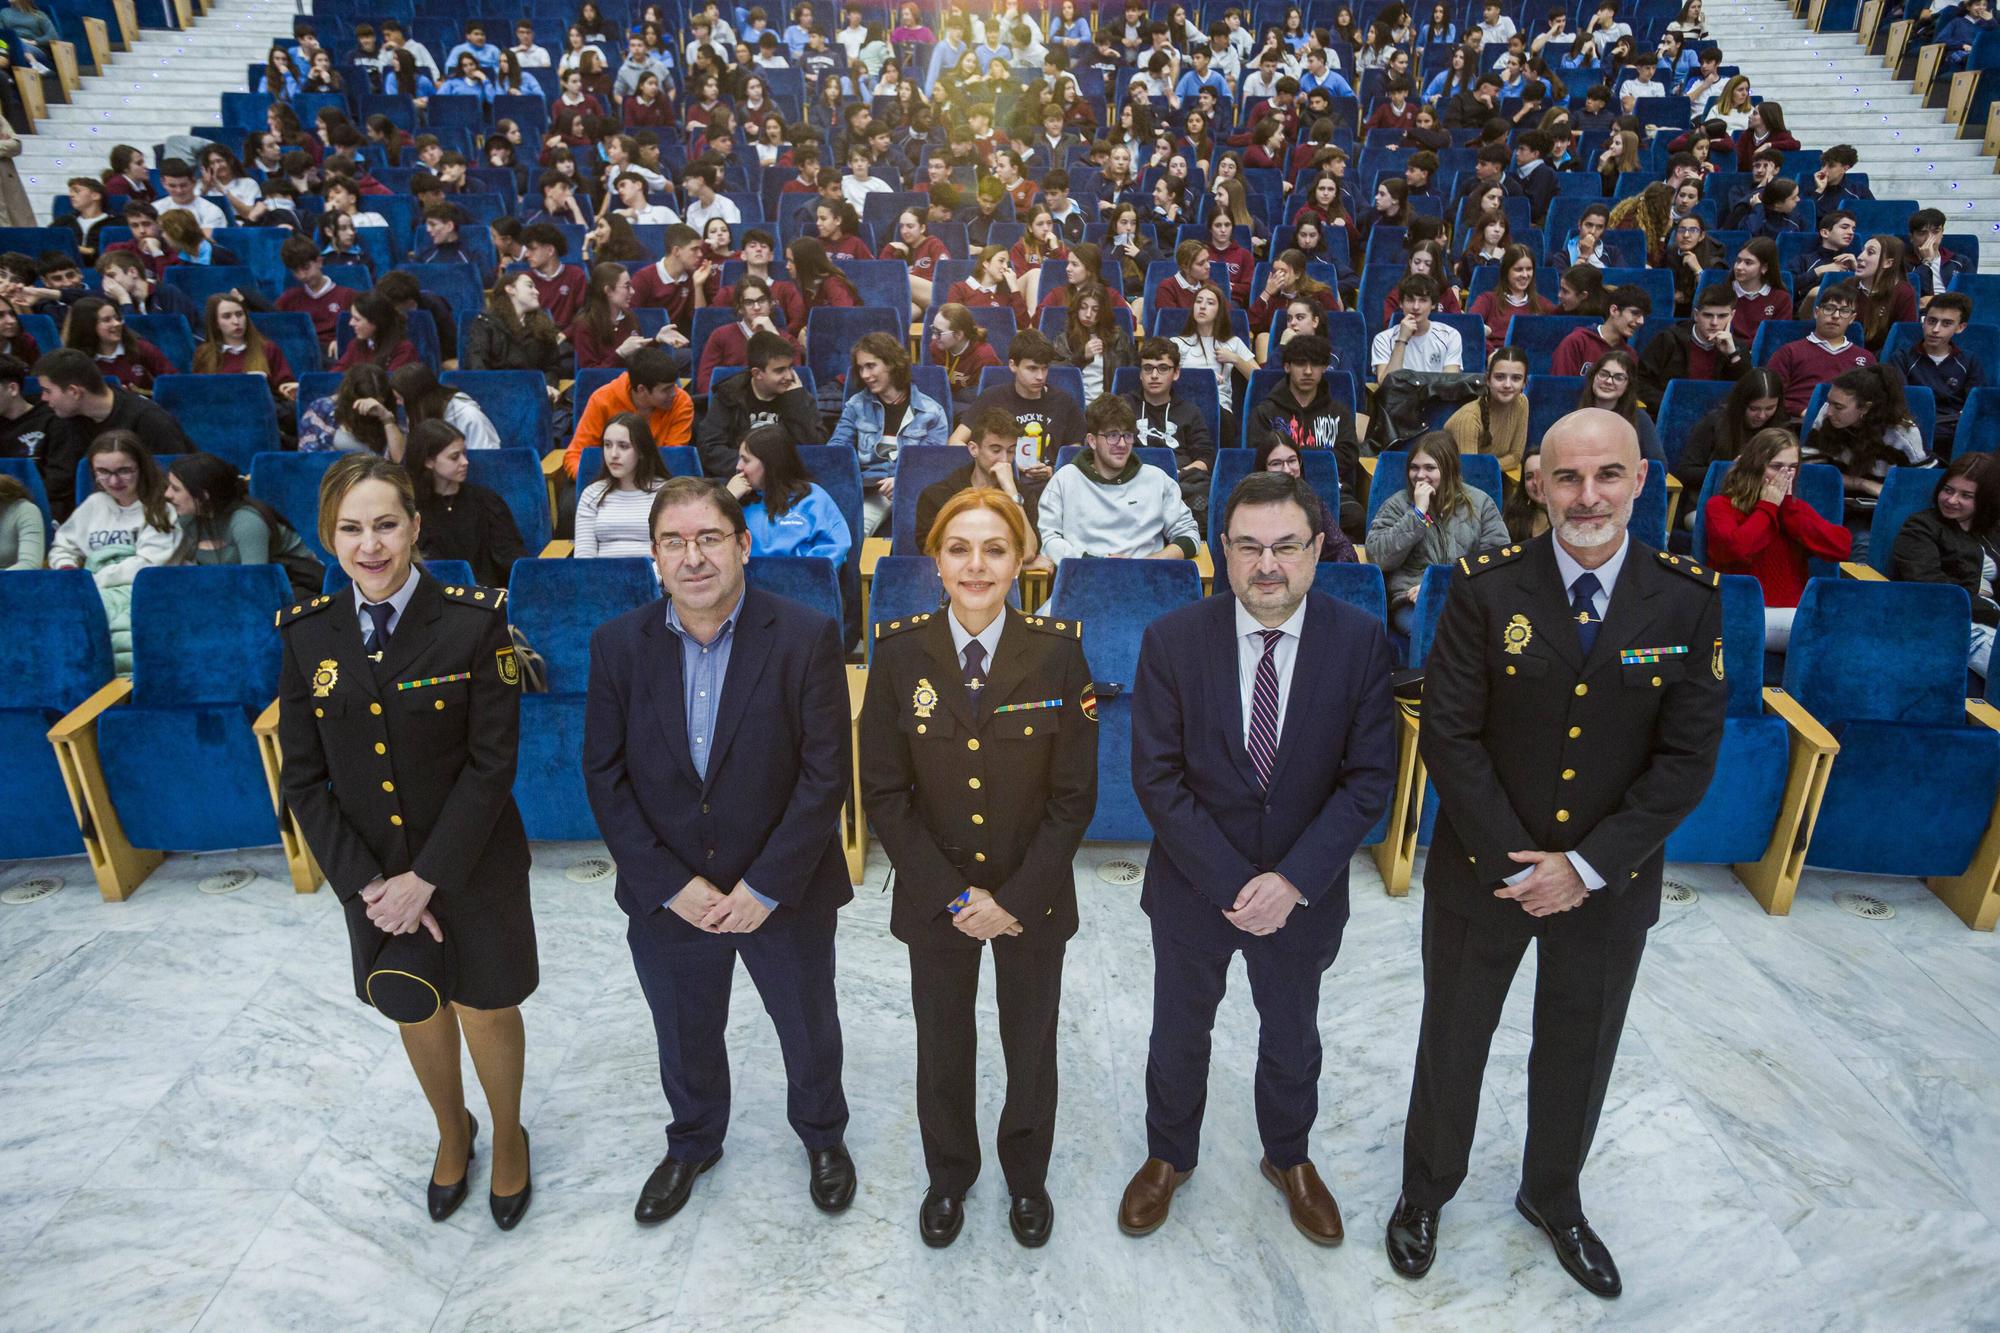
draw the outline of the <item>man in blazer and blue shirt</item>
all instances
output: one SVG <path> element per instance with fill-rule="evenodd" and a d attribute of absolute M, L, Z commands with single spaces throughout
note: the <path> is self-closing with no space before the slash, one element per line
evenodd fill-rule
<path fill-rule="evenodd" d="M 1154 1012 L 1146 1078 L 1148 1158 L 1125 1190 L 1118 1223 L 1128 1235 L 1147 1235 L 1165 1222 L 1173 1193 L 1196 1166 L 1213 1025 L 1233 953 L 1243 951 L 1261 1027 L 1254 1095 L 1265 1177 L 1286 1196 L 1294 1226 L 1318 1244 L 1337 1244 L 1343 1235 L 1339 1209 L 1308 1158 L 1308 1135 L 1317 1114 L 1319 979 L 1336 957 L 1348 912 L 1348 862 L 1386 809 L 1393 781 L 1393 703 L 1389 644 L 1381 621 L 1311 589 L 1321 547 L 1320 508 L 1303 482 L 1278 472 L 1247 477 L 1230 496 L 1222 522 L 1231 595 L 1219 595 L 1157 618 L 1144 635 L 1133 694 L 1132 769 L 1135 791 L 1155 832 L 1142 895 L 1155 949 Z"/>
<path fill-rule="evenodd" d="M 667 596 L 604 624 L 592 636 L 583 759 L 590 803 L 617 868 L 616 899 L 628 915 L 628 943 L 656 1024 L 663 1086 L 672 1112 L 666 1155 L 645 1184 L 634 1213 L 641 1223 L 665 1222 L 686 1203 L 696 1178 L 720 1160 L 730 1105 L 725 1031 L 733 970 L 741 957 L 776 1028 L 787 1073 L 789 1119 L 809 1153 L 809 1196 L 822 1211 L 838 1212 L 851 1202 L 856 1178 L 842 1139 L 849 1114 L 841 1082 L 842 1044 L 833 979 L 836 911 L 853 897 L 838 836 L 850 765 L 848 706 L 839 633 L 833 619 L 745 584 L 750 542 L 741 508 L 728 492 L 700 478 L 671 479 L 656 496 L 649 516 L 656 567 Z"/>

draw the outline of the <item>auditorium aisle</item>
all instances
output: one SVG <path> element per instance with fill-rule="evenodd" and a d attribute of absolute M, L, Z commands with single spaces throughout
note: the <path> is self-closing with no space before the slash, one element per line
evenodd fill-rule
<path fill-rule="evenodd" d="M 1347 1245 L 1322 1251 L 1291 1230 L 1278 1195 L 1258 1177 L 1250 1100 L 1254 1029 L 1239 966 L 1220 1023 L 1205 1159 L 1160 1233 L 1135 1242 L 1114 1229 L 1117 1194 L 1143 1156 L 1143 1073 L 1152 962 L 1135 890 L 1102 882 L 1098 863 L 1141 849 L 1088 846 L 1079 862 L 1085 921 L 1069 957 L 1062 1049 L 1063 1110 L 1051 1183 L 1059 1219 L 1049 1248 L 1024 1252 L 1009 1237 L 997 1170 L 973 1192 L 965 1235 L 949 1251 L 926 1251 L 914 1232 L 922 1169 L 911 1095 L 914 1058 L 905 954 L 889 937 L 881 860 L 841 922 L 840 986 L 860 1193 L 849 1214 L 823 1219 L 805 1200 L 804 1157 L 785 1123 L 776 1045 L 751 988 L 739 982 L 731 1025 L 737 1103 L 727 1155 L 676 1222 L 642 1231 L 631 1202 L 663 1145 L 653 1036 L 607 884 L 570 884 L 563 870 L 593 847 L 540 845 L 535 874 L 545 982 L 530 1003 L 526 1119 L 535 1139 L 536 1205 L 518 1232 L 497 1233 L 483 1204 L 489 1159 L 481 1151 L 468 1207 L 436 1227 L 420 1206 L 433 1131 L 391 1028 L 352 1001 L 341 918 L 331 892 L 295 897 L 275 851 L 173 858 L 126 904 L 100 902 L 80 862 L 11 865 L 0 888 L 54 869 L 71 883 L 54 898 L 0 909 L 0 1325 L 12 1330 L 323 1330 L 910 1329 L 1644 1329 L 1993 1328 L 2000 1245 L 2000 939 L 1968 932 L 1916 883 L 1809 874 L 1792 918 L 1769 919 L 1715 867 L 1676 869 L 1700 894 L 1654 930 L 1584 1197 L 1626 1272 L 1626 1296 L 1608 1305 L 1580 1291 L 1511 1206 L 1522 1130 L 1529 978 L 1522 976 L 1497 1041 L 1472 1175 L 1445 1218 L 1437 1269 L 1414 1285 L 1393 1276 L 1383 1255 L 1420 1001 L 1420 897 L 1386 899 L 1365 860 L 1356 860 L 1353 923 L 1325 990 L 1323 1108 L 1311 1148 L 1348 1219 Z M 1000 1088 L 989 967 L 981 1033 L 983 1120 L 990 1141 Z M 1836 888 L 1865 888 L 1897 909 L 1893 920 L 1861 920 L 1832 905 Z M 240 864 L 264 877 L 228 897 L 199 893 L 199 879 Z"/>

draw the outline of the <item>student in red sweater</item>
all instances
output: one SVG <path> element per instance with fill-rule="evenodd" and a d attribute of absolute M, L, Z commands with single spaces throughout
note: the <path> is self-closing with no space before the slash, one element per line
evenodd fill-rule
<path fill-rule="evenodd" d="M 1917 321 L 1919 316 L 1917 295 L 1913 286 L 1904 276 L 1905 243 L 1894 236 L 1880 235 L 1869 238 L 1857 259 L 1855 277 L 1858 301 L 1857 317 L 1864 328 L 1864 345 L 1879 355 L 1893 323 Z"/>
<path fill-rule="evenodd" d="M 937 308 L 931 322 L 932 336 L 926 362 L 944 367 L 954 397 L 976 395 L 983 369 L 1003 364 L 1001 357 L 989 343 L 985 328 L 972 318 L 965 305 L 948 301 Z"/>
<path fill-rule="evenodd" d="M 808 322 L 811 310 L 822 307 L 858 308 L 861 304 L 858 292 L 849 279 L 831 262 L 819 240 L 811 237 L 801 237 L 792 241 L 787 251 L 788 265 L 807 308 Z M 803 342 L 806 328 L 802 325 L 798 332 L 798 341 Z"/>
<path fill-rule="evenodd" d="M 747 277 L 734 290 L 734 307 L 738 320 L 714 331 L 704 342 L 693 385 L 694 394 L 708 393 L 712 374 L 717 367 L 747 365 L 749 340 L 758 332 L 767 331 L 782 337 L 800 360 L 804 359 L 803 349 L 792 332 L 778 327 L 773 316 L 774 304 L 770 287 L 761 279 Z"/>
<path fill-rule="evenodd" d="M 558 328 L 567 327 L 580 312 L 588 280 L 581 267 L 563 262 L 567 247 L 567 240 L 554 224 L 544 222 L 529 225 L 521 232 L 530 272 L 544 309 Z"/>
<path fill-rule="evenodd" d="M 663 309 L 668 312 L 670 334 L 665 339 L 665 346 L 679 359 L 683 375 L 690 365 L 689 340 L 692 330 L 692 313 L 704 304 L 704 297 L 691 276 L 700 256 L 700 238 L 693 228 L 684 224 L 670 224 L 663 234 L 663 258 L 633 276 L 634 304 L 642 307 Z"/>
<path fill-rule="evenodd" d="M 1039 306 L 1041 264 L 1050 260 L 1068 260 L 1070 252 L 1064 243 L 1052 213 L 1045 205 L 1035 205 L 1025 213 L 1026 233 L 1011 249 L 1009 256 L 1013 271 L 1020 283 L 1020 290 L 1025 304 L 1032 309 Z"/>
<path fill-rule="evenodd" d="M 842 200 L 822 200 L 816 205 L 815 216 L 817 234 L 827 256 L 870 261 L 875 256 L 860 236 L 861 222 L 852 205 Z"/>
<path fill-rule="evenodd" d="M 358 296 L 348 312 L 353 336 L 347 348 L 330 368 L 343 374 L 358 365 L 370 362 L 387 373 L 420 361 L 416 348 L 407 337 L 404 317 L 393 301 L 379 292 L 372 290 Z"/>
<path fill-rule="evenodd" d="M 1208 223 L 1207 262 L 1224 264 L 1228 271 L 1228 288 L 1231 304 L 1238 307 L 1247 307 L 1250 300 L 1250 289 L 1255 260 L 1252 252 L 1235 238 L 1235 224 L 1226 213 L 1215 211 Z"/>
<path fill-rule="evenodd" d="M 1017 330 L 1029 327 L 1029 313 L 1024 294 L 1024 280 L 1016 275 L 1011 255 L 1007 249 L 997 246 L 988 246 L 977 254 L 973 277 L 954 283 L 947 294 L 948 301 L 967 308 L 1006 307 L 1014 311 Z"/>
<path fill-rule="evenodd" d="M 1635 285 L 1621 285 L 1606 293 L 1608 313 L 1600 325 L 1575 329 L 1559 343 L 1552 357 L 1550 374 L 1568 376 L 1587 375 L 1589 367 L 1611 350 L 1630 347 L 1650 312 L 1650 299 L 1645 290 Z"/>
<path fill-rule="evenodd" d="M 1786 130 L 1781 104 L 1771 101 L 1765 101 L 1750 108 L 1748 128 L 1736 136 L 1737 171 L 1750 173 L 1753 156 L 1761 149 L 1772 148 L 1782 152 L 1799 151 L 1800 142 Z"/>
<path fill-rule="evenodd" d="M 276 400 L 291 401 L 297 392 L 296 376 L 278 344 L 265 340 L 249 319 L 245 302 L 224 292 L 209 296 L 205 312 L 205 340 L 196 351 L 192 370 L 198 374 L 252 374 L 262 376 Z"/>
<path fill-rule="evenodd" d="M 1787 320 L 1792 318 L 1793 299 L 1782 283 L 1776 242 L 1766 236 L 1750 239 L 1738 252 L 1732 266 L 1732 281 L 1737 304 L 1730 327 L 1736 340 L 1747 348 L 1753 343 L 1757 327 L 1763 320 Z"/>
<path fill-rule="evenodd" d="M 1151 296 L 1148 309 L 1192 308 L 1194 298 L 1204 283 L 1210 281 L 1209 250 L 1203 242 L 1191 240 L 1180 243 L 1175 252 L 1176 274 L 1158 284 Z"/>
<path fill-rule="evenodd" d="M 592 269 L 581 313 L 565 332 L 574 350 L 576 369 L 626 368 L 625 359 L 640 348 L 654 343 L 642 333 L 637 318 L 631 313 L 634 302 L 633 279 L 622 263 L 604 262 Z"/>
<path fill-rule="evenodd" d="M 1794 421 L 1802 416 L 1816 385 L 1831 382 L 1846 371 L 1876 364 L 1876 359 L 1866 348 L 1849 340 L 1846 333 L 1858 310 L 1858 296 L 1853 282 L 1843 282 L 1821 290 L 1813 310 L 1814 331 L 1803 338 L 1781 346 L 1768 363 L 1768 368 L 1778 375 L 1785 385 L 1785 410 Z"/>
<path fill-rule="evenodd" d="M 1718 491 L 1703 508 L 1709 561 L 1719 572 L 1753 574 L 1764 591 L 1767 650 L 1782 652 L 1787 648 L 1795 611 L 1809 576 L 1809 559 L 1846 560 L 1852 549 L 1852 534 L 1843 526 L 1826 519 L 1793 493 L 1800 457 L 1797 439 L 1783 428 L 1766 428 L 1746 443 Z"/>
<path fill-rule="evenodd" d="M 358 293 L 327 278 L 323 272 L 323 259 L 317 247 L 305 236 L 294 235 L 287 237 L 281 249 L 281 260 L 297 284 L 281 293 L 276 302 L 278 311 L 307 313 L 312 320 L 316 338 L 329 356 L 333 355 L 339 315 L 351 307 Z"/>
<path fill-rule="evenodd" d="M 1385 98 L 1378 102 L 1363 127 L 1364 139 L 1367 131 L 1379 128 L 1388 129 L 1407 130 L 1414 127 L 1417 108 L 1410 95 L 1412 90 L 1411 80 L 1406 76 L 1390 76 L 1384 83 Z"/>
<path fill-rule="evenodd" d="M 928 310 L 933 300 L 933 282 L 936 264 L 951 257 L 944 243 L 927 232 L 923 209 L 904 209 L 895 220 L 895 238 L 882 246 L 878 258 L 903 260 L 908 267 L 912 302 L 918 311 Z"/>
<path fill-rule="evenodd" d="M 101 297 L 86 296 L 73 303 L 64 326 L 64 345 L 92 355 L 101 375 L 116 378 L 122 388 L 149 393 L 156 377 L 176 373 L 176 368 L 154 344 L 129 330 L 117 305 Z"/>
<path fill-rule="evenodd" d="M 754 276 L 765 281 L 770 288 L 777 310 L 782 314 L 785 327 L 795 332 L 802 331 L 806 315 L 804 300 L 793 282 L 772 276 L 772 268 L 776 252 L 775 242 L 770 232 L 760 228 L 752 228 L 743 234 L 741 249 L 735 257 L 744 264 L 743 278 Z M 733 285 L 724 285 L 717 290 L 711 305 L 733 306 Z"/>

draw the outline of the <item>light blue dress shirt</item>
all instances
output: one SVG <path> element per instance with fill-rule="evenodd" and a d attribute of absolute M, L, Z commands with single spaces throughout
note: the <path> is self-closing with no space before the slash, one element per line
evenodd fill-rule
<path fill-rule="evenodd" d="M 705 778 L 718 708 L 733 647 L 734 629 L 744 604 L 742 594 L 715 636 L 707 644 L 700 641 L 684 626 L 672 601 L 667 604 L 667 625 L 681 643 L 685 719 L 692 761 L 697 773 Z M 753 897 L 768 910 L 775 909 L 777 903 L 746 884 Z"/>

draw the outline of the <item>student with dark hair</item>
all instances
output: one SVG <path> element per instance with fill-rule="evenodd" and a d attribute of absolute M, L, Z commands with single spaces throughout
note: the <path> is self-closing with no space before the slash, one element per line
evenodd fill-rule
<path fill-rule="evenodd" d="M 1758 192 L 1756 205 L 1750 209 L 1743 222 L 1743 229 L 1748 230 L 1753 238 L 1764 237 L 1774 238 L 1782 234 L 1803 230 L 1802 225 L 1796 215 L 1799 192 L 1795 181 L 1778 176 Z"/>
<path fill-rule="evenodd" d="M 80 569 L 89 573 L 102 596 L 111 634 L 115 669 L 124 676 L 131 673 L 130 589 L 140 570 L 174 563 L 178 545 L 172 508 L 166 500 L 164 475 L 140 437 L 126 429 L 104 431 L 84 452 L 96 488 L 61 521 L 48 552 L 49 569 Z"/>
<path fill-rule="evenodd" d="M 1557 346 L 1552 356 L 1550 373 L 1565 376 L 1587 375 L 1589 367 L 1612 350 L 1629 348 L 1651 312 L 1650 298 L 1643 288 L 1627 284 L 1613 289 L 1606 294 L 1607 312 L 1600 325 L 1572 330 Z"/>
<path fill-rule="evenodd" d="M 716 385 L 710 395 L 708 409 L 695 431 L 694 444 L 699 451 L 705 476 L 724 479 L 735 473 L 737 445 L 754 430 L 768 426 L 781 427 L 793 443 L 820 444 L 826 437 L 812 394 L 803 387 L 794 371 L 799 355 L 794 345 L 776 332 L 760 329 L 748 339 L 744 371 Z"/>
<path fill-rule="evenodd" d="M 198 374 L 248 374 L 262 377 L 275 400 L 288 403 L 297 395 L 296 377 L 279 345 L 264 338 L 249 317 L 249 309 L 240 297 L 227 293 L 215 293 L 208 298 L 204 319 L 204 340 L 196 350 L 191 370 Z M 281 416 L 281 427 L 289 417 Z"/>
<path fill-rule="evenodd" d="M 1847 333 L 1860 305 L 1855 287 L 1845 282 L 1821 289 L 1813 308 L 1814 329 L 1804 337 L 1780 347 L 1768 361 L 1768 368 L 1778 374 L 1786 385 L 1786 413 L 1794 421 L 1803 415 L 1814 388 L 1823 383 L 1829 383 L 1848 370 L 1875 366 L 1876 358 L 1864 347 L 1849 340 Z"/>
<path fill-rule="evenodd" d="M 334 282 L 324 274 L 324 260 L 317 247 L 306 237 L 293 235 L 286 238 L 280 252 L 282 262 L 297 284 L 279 294 L 275 307 L 280 311 L 309 314 L 313 322 L 315 334 L 328 357 L 334 354 L 339 316 L 351 308 L 360 293 Z"/>
<path fill-rule="evenodd" d="M 1802 438 L 1804 462 L 1832 464 L 1841 470 L 1844 480 L 1847 522 L 1863 555 L 1875 505 L 1890 467 L 1936 466 L 1907 405 L 1901 374 L 1892 366 L 1871 365 L 1845 371 L 1830 382 L 1824 403 L 1805 428 Z"/>
<path fill-rule="evenodd" d="M 533 370 L 542 373 L 552 396 L 560 382 L 571 370 L 559 330 L 541 306 L 540 289 L 531 272 L 515 271 L 503 274 L 489 292 L 484 308 L 468 328 L 460 359 L 463 370 Z"/>
<path fill-rule="evenodd" d="M 1282 346 L 1283 381 L 1251 408 L 1247 436 L 1252 447 L 1260 447 L 1268 438 L 1281 438 L 1302 449 L 1332 449 L 1338 467 L 1342 496 L 1340 524 L 1352 536 L 1363 528 L 1358 430 L 1365 427 L 1346 404 L 1336 399 L 1324 379 L 1333 354 L 1328 340 L 1314 333 L 1294 337 Z"/>
<path fill-rule="evenodd" d="M 1891 362 L 1902 374 L 1906 384 L 1927 387 L 1933 392 L 1936 409 L 1934 449 L 1939 458 L 1953 457 L 1957 426 L 1969 393 L 1989 383 L 1989 372 L 1981 362 L 1956 344 L 1955 338 L 1970 323 L 1975 310 L 1971 296 L 1961 293 L 1944 292 L 1934 297 L 1925 309 L 1921 323 L 1922 341 L 1905 348 Z"/>
<path fill-rule="evenodd" d="M 1909 276 L 1921 300 L 1927 302 L 1936 295 L 1947 291 L 1953 278 L 1971 267 L 1964 258 L 1945 247 L 1943 241 L 1946 218 L 1940 210 L 1928 208 L 1911 213 L 1907 223 L 1907 249 L 1910 266 Z"/>
<path fill-rule="evenodd" d="M 1595 408 L 1610 412 L 1632 424 L 1643 457 L 1652 468 L 1665 467 L 1663 448 L 1651 416 L 1639 405 L 1637 360 L 1626 347 L 1618 347 L 1606 352 L 1582 372 L 1583 384 L 1575 402 L 1578 409 Z"/>
<path fill-rule="evenodd" d="M 93 356 L 102 375 L 116 378 L 122 387 L 148 392 L 158 376 L 175 373 L 175 367 L 154 344 L 129 330 L 117 305 L 97 296 L 87 296 L 72 304 L 64 325 L 64 345 Z"/>
<path fill-rule="evenodd" d="M 1710 462 L 1734 460 L 1751 437 L 1768 426 L 1784 424 L 1784 382 L 1768 368 L 1749 368 L 1737 381 L 1726 400 L 1702 417 L 1689 429 L 1672 470 L 1681 483 L 1685 495 L 1697 495 L 1704 484 Z M 1693 528 L 1694 506 L 1684 506 L 1683 527 Z"/>
<path fill-rule="evenodd" d="M 1715 282 L 1703 288 L 1696 299 L 1693 317 L 1688 323 L 1674 323 L 1657 333 L 1646 345 L 1638 360 L 1640 402 L 1650 409 L 1658 407 L 1669 381 L 1677 379 L 1735 382 L 1751 367 L 1748 349 L 1737 342 L 1730 326 L 1736 310 L 1736 295 L 1729 286 Z"/>
<path fill-rule="evenodd" d="M 446 421 L 464 440 L 468 449 L 495 449 L 503 444 L 496 429 L 475 400 L 458 389 L 442 385 L 429 367 L 419 362 L 401 367 L 390 374 L 390 384 L 412 433 L 419 424 L 432 420 Z"/>
<path fill-rule="evenodd" d="M 825 489 L 813 482 L 798 452 L 793 430 L 784 424 L 760 425 L 739 437 L 725 489 L 741 503 L 752 555 L 826 557 L 838 569 L 856 542 L 839 507 Z"/>
<path fill-rule="evenodd" d="M 1016 422 L 1015 472 L 1023 486 L 1039 489 L 1052 474 L 1055 455 L 1065 445 L 1084 443 L 1085 426 L 1082 408 L 1067 394 L 1051 392 L 1048 387 L 1048 367 L 1065 362 L 1061 349 L 1036 329 L 1026 329 L 1016 334 L 1008 350 L 1009 381 L 979 393 L 951 436 L 950 443 L 964 445 L 972 442 L 968 422 L 973 411 L 991 406 L 1007 412 Z"/>
<path fill-rule="evenodd" d="M 358 295 L 350 308 L 349 317 L 353 336 L 347 348 L 330 368 L 342 373 L 365 361 L 391 371 L 419 361 L 418 353 L 407 337 L 404 317 L 392 301 L 377 289 Z"/>
<path fill-rule="evenodd" d="M 172 563 L 206 565 L 275 563 L 284 568 L 296 596 L 317 596 L 322 586 L 324 568 L 287 521 L 265 503 L 249 495 L 236 466 L 207 452 L 197 452 L 176 458 L 169 466 L 164 495 L 178 516 L 178 544 Z"/>
<path fill-rule="evenodd" d="M 780 327 L 776 321 L 777 310 L 771 285 L 763 279 L 748 275 L 731 289 L 731 305 L 737 316 L 736 321 L 712 331 L 704 344 L 692 387 L 697 395 L 710 392 L 714 370 L 721 366 L 746 366 L 749 342 L 760 332 L 768 332 L 782 339 L 792 350 L 795 357 L 803 359 L 804 353 L 792 329 Z"/>
<path fill-rule="evenodd" d="M 540 298 L 541 307 L 558 328 L 566 328 L 573 321 L 583 302 L 587 280 L 581 267 L 563 262 L 567 249 L 567 239 L 556 226 L 544 221 L 525 226 L 521 236 L 528 265 Z"/>
<path fill-rule="evenodd" d="M 46 353 L 31 369 L 42 387 L 42 401 L 56 418 L 37 457 L 53 515 L 60 521 L 68 517 L 76 503 L 75 480 L 77 464 L 99 438 L 113 431 L 130 432 L 154 453 L 175 454 L 194 452 L 194 446 L 171 415 L 140 394 L 107 385 L 93 357 L 86 352 L 65 348 Z"/>
<path fill-rule="evenodd" d="M 1793 300 L 1782 281 L 1776 243 L 1768 237 L 1756 237 L 1747 241 L 1738 251 L 1731 268 L 1732 288 L 1736 301 L 1730 330 L 1737 341 L 1747 344 L 1753 342 L 1757 327 L 1763 320 L 1786 320 L 1792 318 Z"/>
<path fill-rule="evenodd" d="M 1487 359 L 1483 384 L 1478 398 L 1459 407 L 1444 423 L 1443 430 L 1461 454 L 1486 454 L 1498 458 L 1503 471 L 1512 472 L 1520 468 L 1527 450 L 1529 403 L 1524 389 L 1529 369 L 1527 356 L 1516 347 L 1502 346 Z"/>
<path fill-rule="evenodd" d="M 1994 598 L 1991 549 L 2000 526 L 2000 472 L 1989 453 L 1977 451 L 1954 460 L 1944 473 L 1931 506 L 1907 518 L 1896 536 L 1892 552 L 1891 577 L 1898 581 L 1952 584 L 1965 589 L 1971 601 L 1969 668 L 1983 679 L 1988 676 L 1996 626 L 2000 626 L 2000 605 Z"/>
<path fill-rule="evenodd" d="M 426 559 L 461 559 L 471 566 L 476 584 L 505 588 L 510 568 L 516 560 L 531 555 L 505 502 L 495 491 L 467 480 L 469 465 L 465 438 L 455 427 L 439 417 L 416 423 L 410 431 L 403 465 L 411 479 L 421 520 L 420 550 Z"/>
<path fill-rule="evenodd" d="M 615 417 L 605 426 L 602 438 L 602 471 L 599 480 L 580 490 L 576 503 L 574 557 L 630 557 L 651 559 L 652 550 L 648 525 L 654 496 L 669 478 L 667 467 L 653 438 L 646 417 L 636 412 Z"/>
<path fill-rule="evenodd" d="M 583 448 L 599 445 L 605 427 L 615 417 L 636 411 L 646 415 L 654 442 L 662 448 L 690 444 L 695 416 L 691 397 L 680 387 L 675 357 L 665 348 L 656 346 L 635 350 L 626 373 L 592 393 L 565 452 L 564 469 L 574 479 Z"/>
<path fill-rule="evenodd" d="M 1200 542 L 1199 529 L 1174 480 L 1162 470 L 1144 465 L 1134 454 L 1136 423 L 1132 407 L 1122 398 L 1106 395 L 1092 402 L 1085 412 L 1086 446 L 1068 465 L 1057 470 L 1041 494 L 1038 522 L 1043 551 L 1051 561 L 1082 557 L 1193 559 Z"/>
<path fill-rule="evenodd" d="M 55 418 L 45 403 L 25 397 L 26 383 L 30 374 L 29 365 L 13 356 L 0 354 L 0 458 L 36 458 L 41 454 Z"/>

